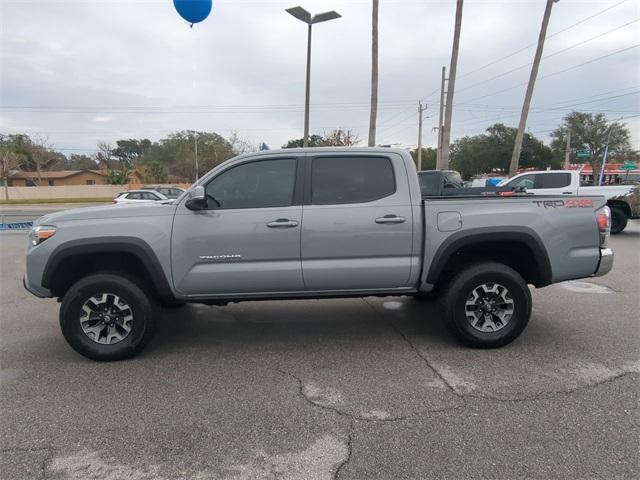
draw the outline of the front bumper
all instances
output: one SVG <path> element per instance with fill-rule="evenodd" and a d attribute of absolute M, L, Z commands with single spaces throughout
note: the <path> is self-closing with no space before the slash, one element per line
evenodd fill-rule
<path fill-rule="evenodd" d="M 613 266 L 614 257 L 614 253 L 612 249 L 607 247 L 608 248 L 600 248 L 600 259 L 598 267 L 592 276 L 601 276 L 605 275 L 610 272 Z"/>
<path fill-rule="evenodd" d="M 41 294 L 29 287 L 29 283 L 28 285 L 26 274 L 24 277 L 23 275 L 23 287 L 30 293 L 40 298 L 46 298 L 45 296 Z"/>

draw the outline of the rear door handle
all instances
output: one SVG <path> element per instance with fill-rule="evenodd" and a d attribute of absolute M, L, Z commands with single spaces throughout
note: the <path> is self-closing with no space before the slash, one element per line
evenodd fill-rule
<path fill-rule="evenodd" d="M 395 224 L 402 223 L 406 221 L 405 217 L 390 214 L 375 219 L 375 223 L 382 224 Z"/>
<path fill-rule="evenodd" d="M 295 227 L 299 224 L 298 223 L 297 221 L 290 220 L 285 218 L 281 218 L 274 221 L 269 222 L 265 225 L 270 228 L 290 228 Z"/>

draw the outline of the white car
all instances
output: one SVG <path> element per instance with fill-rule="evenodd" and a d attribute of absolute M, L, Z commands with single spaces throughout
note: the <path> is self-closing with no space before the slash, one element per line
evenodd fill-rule
<path fill-rule="evenodd" d="M 153 190 L 129 190 L 121 193 L 112 201 L 117 204 L 131 204 L 154 203 L 156 202 L 161 204 L 172 203 L 173 200 L 158 192 Z"/>
<path fill-rule="evenodd" d="M 170 199 L 176 199 L 186 191 L 184 189 L 176 186 L 146 186 L 141 189 L 144 190 L 152 190 L 156 192 L 160 193 Z"/>

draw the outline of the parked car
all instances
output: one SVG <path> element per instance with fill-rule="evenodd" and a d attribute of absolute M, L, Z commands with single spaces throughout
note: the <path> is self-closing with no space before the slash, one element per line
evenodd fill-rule
<path fill-rule="evenodd" d="M 119 204 L 130 204 L 153 203 L 170 203 L 173 201 L 161 193 L 151 190 L 145 190 L 141 189 L 139 190 L 133 190 L 122 192 L 113 200 L 114 203 Z"/>
<path fill-rule="evenodd" d="M 183 188 L 175 186 L 146 186 L 141 188 L 144 190 L 153 190 L 160 193 L 166 197 L 170 199 L 176 199 L 186 191 Z"/>
<path fill-rule="evenodd" d="M 611 210 L 611 234 L 618 234 L 626 228 L 628 220 L 640 218 L 640 205 L 638 201 L 640 187 L 629 185 L 581 186 L 580 181 L 580 171 L 557 170 L 555 171 L 536 171 L 523 173 L 501 182 L 498 186 L 513 187 L 525 187 L 528 194 L 539 195 L 569 195 L 586 196 L 601 195 L 605 197 Z"/>
<path fill-rule="evenodd" d="M 412 157 L 405 150 L 382 148 L 329 148 L 260 151 L 236 157 L 214 168 L 176 202 L 161 209 L 153 205 L 83 208 L 48 214 L 35 222 L 26 256 L 25 288 L 36 296 L 60 298 L 60 324 L 65 339 L 78 353 L 97 360 L 117 360 L 138 354 L 152 336 L 159 319 L 153 305 L 190 302 L 216 305 L 249 300 L 418 295 L 442 291 L 442 318 L 461 342 L 474 347 L 491 348 L 509 344 L 523 332 L 530 318 L 532 302 L 528 284 L 540 287 L 565 280 L 604 275 L 612 269 L 613 251 L 607 246 L 610 216 L 603 197 L 550 196 L 540 200 L 527 196 L 463 196 L 423 197 Z"/>

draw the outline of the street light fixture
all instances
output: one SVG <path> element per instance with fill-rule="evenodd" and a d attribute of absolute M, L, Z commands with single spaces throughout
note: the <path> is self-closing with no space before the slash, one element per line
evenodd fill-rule
<path fill-rule="evenodd" d="M 309 114 L 310 92 L 310 71 L 311 49 L 311 43 L 312 25 L 341 17 L 341 15 L 334 11 L 323 12 L 312 16 L 309 12 L 300 6 L 289 8 L 285 10 L 297 19 L 307 24 L 308 26 L 307 52 L 306 75 L 305 104 L 304 132 L 303 141 L 303 146 L 308 147 L 309 131 Z"/>

